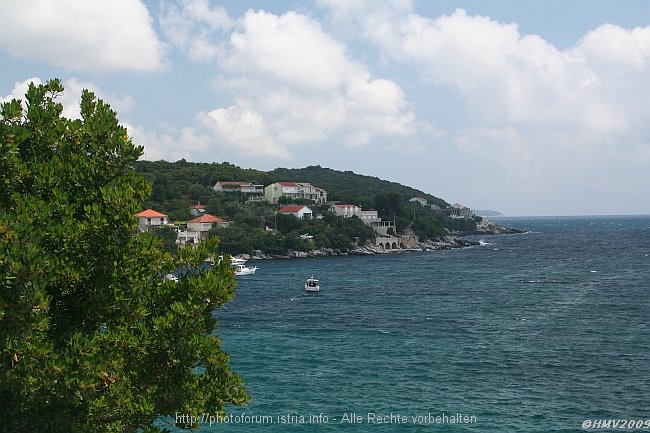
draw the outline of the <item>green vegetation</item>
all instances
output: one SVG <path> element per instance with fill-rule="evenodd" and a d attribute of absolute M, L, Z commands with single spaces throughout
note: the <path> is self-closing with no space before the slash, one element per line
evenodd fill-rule
<path fill-rule="evenodd" d="M 214 238 L 196 249 L 186 248 L 170 256 L 157 235 L 136 235 L 135 215 L 152 192 L 145 177 L 137 175 L 132 167 L 143 151 L 132 143 L 110 107 L 85 90 L 81 97 L 81 120 L 61 118 L 62 107 L 55 99 L 64 90 L 57 79 L 44 85 L 28 87 L 25 111 L 20 101 L 5 102 L 0 109 L 0 432 L 156 432 L 176 413 L 188 414 L 224 412 L 226 405 L 244 403 L 248 400 L 241 378 L 229 370 L 228 355 L 221 350 L 212 311 L 232 298 L 236 284 L 226 261 L 208 270 L 203 269 L 204 259 L 218 249 Z M 163 279 L 164 274 L 180 268 L 186 270 L 177 283 Z M 192 182 L 204 183 L 212 180 L 193 176 Z M 175 191 L 156 189 L 174 199 Z"/>
<path fill-rule="evenodd" d="M 478 219 L 453 219 L 445 212 L 434 212 L 431 207 L 409 202 L 412 197 L 419 196 L 443 209 L 450 208 L 444 200 L 410 187 L 372 177 L 315 166 L 298 169 L 279 168 L 269 172 L 241 168 L 228 163 L 192 163 L 183 160 L 172 163 L 164 161 L 138 161 L 135 165 L 137 171 L 153 183 L 153 193 L 145 205 L 169 215 L 171 220 L 184 221 L 189 220 L 188 206 L 199 202 L 206 205 L 207 212 L 232 222 L 231 227 L 214 229 L 209 235 L 219 237 L 223 251 L 232 254 L 253 253 L 256 249 L 268 254 L 286 254 L 287 250 L 304 251 L 322 248 L 346 250 L 357 244 L 362 245 L 376 234 L 358 219 L 344 219 L 329 212 L 327 206 L 317 206 L 307 200 L 292 200 L 282 197 L 280 204 L 305 204 L 324 218 L 304 221 L 286 215 L 276 215 L 277 206 L 264 202 L 249 203 L 246 193 L 216 193 L 212 188 L 217 181 L 245 181 L 265 186 L 278 181 L 308 182 L 327 191 L 329 200 L 358 205 L 364 209 L 375 209 L 382 220 L 395 222 L 399 234 L 410 228 L 421 241 L 446 235 L 449 231 L 472 231 Z M 309 240 L 301 239 L 299 235 L 307 233 L 314 237 Z"/>

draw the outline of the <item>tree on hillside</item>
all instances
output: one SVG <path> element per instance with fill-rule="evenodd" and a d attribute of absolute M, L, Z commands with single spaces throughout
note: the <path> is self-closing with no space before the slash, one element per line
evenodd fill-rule
<path fill-rule="evenodd" d="M 151 192 L 149 184 L 131 168 L 143 151 L 132 143 L 110 107 L 85 90 L 81 97 L 81 120 L 70 120 L 61 116 L 63 106 L 55 101 L 63 89 L 58 79 L 41 86 L 30 85 L 26 97 L 26 110 L 16 99 L 0 107 L 0 432 L 162 432 L 161 424 L 177 422 L 173 415 L 223 412 L 228 404 L 244 404 L 248 399 L 241 378 L 229 370 L 228 355 L 220 349 L 220 339 L 213 333 L 216 323 L 211 312 L 233 296 L 236 284 L 226 262 L 203 271 L 204 258 L 216 249 L 216 241 L 180 251 L 173 257 L 162 249 L 159 240 L 152 236 L 137 236 L 134 215 Z M 163 279 L 165 274 L 181 268 L 185 271 L 177 283 Z M 183 428 L 192 427 L 181 418 Z"/>

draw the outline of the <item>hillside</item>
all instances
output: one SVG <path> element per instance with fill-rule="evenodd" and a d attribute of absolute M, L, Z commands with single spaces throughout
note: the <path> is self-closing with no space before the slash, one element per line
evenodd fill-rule
<path fill-rule="evenodd" d="M 205 206 L 206 212 L 231 223 L 228 227 L 214 227 L 207 236 L 219 236 L 221 249 L 231 254 L 250 253 L 257 251 L 274 254 L 283 254 L 290 250 L 299 251 L 328 248 L 344 251 L 367 242 L 374 242 L 376 232 L 358 218 L 341 218 L 330 212 L 328 205 L 317 205 L 304 199 L 288 199 L 284 202 L 307 204 L 320 218 L 298 220 L 292 215 L 277 214 L 278 205 L 264 201 L 252 201 L 246 193 L 218 193 L 212 188 L 217 181 L 244 181 L 266 186 L 280 181 L 307 182 L 328 192 L 328 200 L 358 205 L 366 210 L 375 209 L 382 221 L 392 221 L 397 233 L 413 232 L 420 241 L 440 238 L 451 232 L 471 231 L 476 229 L 476 223 L 480 218 L 452 218 L 449 212 L 436 210 L 408 200 L 415 196 L 426 198 L 429 204 L 435 204 L 444 209 L 449 207 L 448 203 L 441 199 L 411 187 L 369 176 L 314 166 L 298 169 L 279 168 L 269 172 L 241 168 L 229 163 L 193 163 L 181 160 L 176 162 L 156 161 L 139 161 L 135 163 L 136 172 L 152 182 L 152 195 L 142 206 L 165 213 L 171 221 L 181 225 L 190 219 L 189 206 L 199 203 Z M 173 251 L 174 233 L 159 232 Z M 312 236 L 308 242 L 300 238 L 306 232 Z"/>
<path fill-rule="evenodd" d="M 443 208 L 449 207 L 448 203 L 437 197 L 411 187 L 369 176 L 357 174 L 350 171 L 341 171 L 315 166 L 297 169 L 278 168 L 269 172 L 242 168 L 229 163 L 196 163 L 180 160 L 175 162 L 159 161 L 136 161 L 135 170 L 153 183 L 153 190 L 149 206 L 165 212 L 185 211 L 188 204 L 194 204 L 198 201 L 207 202 L 212 188 L 217 181 L 246 181 L 256 184 L 266 185 L 279 181 L 308 182 L 327 191 L 329 200 L 354 203 L 366 208 L 374 208 L 374 199 L 378 194 L 395 193 L 404 201 L 414 196 L 420 196 L 426 198 L 430 204 L 436 204 Z"/>
<path fill-rule="evenodd" d="M 328 198 L 334 201 L 349 202 L 362 205 L 362 207 L 373 208 L 375 196 L 382 193 L 397 193 L 404 201 L 416 196 L 426 198 L 429 204 L 436 204 L 442 208 L 446 208 L 450 205 L 443 200 L 420 190 L 394 182 L 384 180 L 370 176 L 357 174 L 350 171 L 339 171 L 318 166 L 310 166 L 305 168 L 295 169 L 278 168 L 270 172 L 276 179 L 300 182 L 309 182 L 328 191 Z"/>

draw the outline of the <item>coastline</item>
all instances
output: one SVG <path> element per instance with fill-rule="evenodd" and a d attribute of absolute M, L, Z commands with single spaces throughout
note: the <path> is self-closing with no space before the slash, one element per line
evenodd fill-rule
<path fill-rule="evenodd" d="M 356 255 L 379 255 L 441 250 L 446 250 L 460 248 L 464 248 L 481 245 L 479 241 L 470 240 L 464 237 L 474 235 L 486 235 L 519 234 L 525 231 L 503 226 L 485 220 L 478 224 L 476 230 L 467 232 L 458 232 L 423 242 L 418 242 L 416 247 L 408 248 L 399 248 L 387 250 L 381 247 L 373 245 L 359 246 L 351 250 L 343 251 L 338 249 L 326 248 L 317 249 L 309 251 L 290 251 L 286 254 L 281 255 L 271 254 L 267 254 L 260 250 L 253 251 L 253 254 L 240 254 L 232 257 L 248 260 L 264 260 L 283 259 L 329 257 Z"/>

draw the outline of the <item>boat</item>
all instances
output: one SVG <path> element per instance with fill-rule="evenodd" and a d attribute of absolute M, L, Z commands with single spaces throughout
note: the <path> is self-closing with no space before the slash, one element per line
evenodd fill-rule
<path fill-rule="evenodd" d="M 243 263 L 239 263 L 233 265 L 235 276 L 251 275 L 256 273 L 257 267 L 246 267 Z"/>
<path fill-rule="evenodd" d="M 304 286 L 305 287 L 305 291 L 312 292 L 318 292 L 320 289 L 319 280 L 314 278 L 313 275 L 309 278 L 308 278 Z"/>
<path fill-rule="evenodd" d="M 236 276 L 251 275 L 255 273 L 258 268 L 256 266 L 250 267 L 245 266 L 246 261 L 248 260 L 234 257 L 230 257 L 231 264 L 231 268 L 233 269 L 235 277 Z M 218 261 L 219 264 L 224 258 L 224 255 L 220 255 Z"/>

